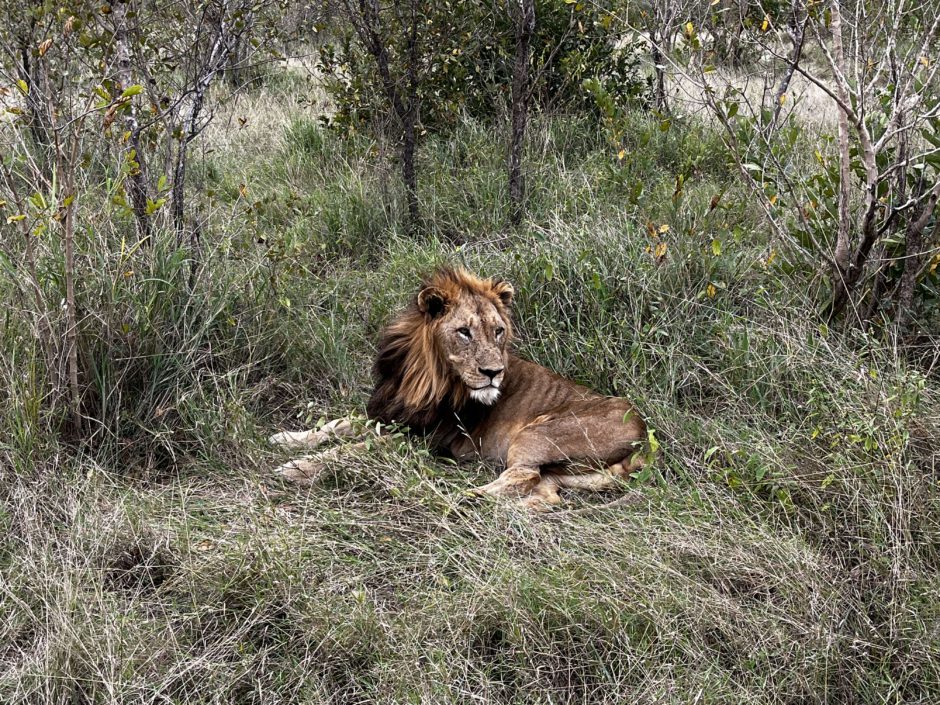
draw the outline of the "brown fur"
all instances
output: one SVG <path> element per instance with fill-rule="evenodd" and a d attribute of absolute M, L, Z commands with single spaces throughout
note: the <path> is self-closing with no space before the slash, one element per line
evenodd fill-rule
<path fill-rule="evenodd" d="M 558 489 L 605 489 L 644 464 L 646 427 L 627 400 L 601 395 L 509 352 L 512 331 L 510 308 L 514 289 L 506 282 L 481 279 L 461 269 L 441 269 L 425 282 L 407 309 L 383 331 L 373 369 L 375 388 L 366 409 L 371 420 L 408 425 L 412 431 L 428 435 L 436 447 L 459 458 L 474 454 L 505 463 L 505 473 L 478 492 L 497 495 L 526 496 L 526 506 L 541 507 L 559 502 Z M 295 441 L 299 434 L 278 434 L 291 439 Z"/>

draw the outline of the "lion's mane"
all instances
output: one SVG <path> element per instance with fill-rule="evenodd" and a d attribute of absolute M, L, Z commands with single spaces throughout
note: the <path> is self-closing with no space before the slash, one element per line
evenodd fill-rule
<path fill-rule="evenodd" d="M 420 433 L 433 433 L 443 444 L 462 428 L 477 425 L 491 408 L 471 399 L 465 385 L 450 371 L 435 335 L 435 328 L 442 318 L 430 316 L 419 308 L 417 293 L 405 311 L 384 329 L 381 335 L 373 368 L 375 388 L 366 408 L 369 418 L 388 423 L 401 423 Z M 456 301 L 462 296 L 481 297 L 493 302 L 506 322 L 507 336 L 511 330 L 509 313 L 499 295 L 499 282 L 479 278 L 462 269 L 443 268 L 424 280 L 422 291 L 432 287 L 442 293 L 446 301 Z"/>

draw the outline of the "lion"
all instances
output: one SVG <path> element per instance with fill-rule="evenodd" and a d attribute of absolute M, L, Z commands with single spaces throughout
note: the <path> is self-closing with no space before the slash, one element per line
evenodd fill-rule
<path fill-rule="evenodd" d="M 513 327 L 510 313 L 515 289 L 506 281 L 479 278 L 462 268 L 441 268 L 427 279 L 407 308 L 382 332 L 373 368 L 375 386 L 367 405 L 367 417 L 380 425 L 397 424 L 429 438 L 432 447 L 459 460 L 475 455 L 504 465 L 505 470 L 493 481 L 473 491 L 478 494 L 518 499 L 526 507 L 539 510 L 561 503 L 560 489 L 607 490 L 643 467 L 649 457 L 647 427 L 628 400 L 600 394 L 512 353 Z M 291 448 L 314 448 L 328 440 L 357 434 L 351 419 L 337 419 L 317 431 L 277 433 L 270 441 Z M 287 479 L 303 482 L 313 477 L 328 456 L 321 453 L 291 461 L 277 469 Z"/>

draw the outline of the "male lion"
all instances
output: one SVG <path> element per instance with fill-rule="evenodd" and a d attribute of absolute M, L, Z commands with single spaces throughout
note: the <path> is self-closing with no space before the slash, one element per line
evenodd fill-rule
<path fill-rule="evenodd" d="M 478 278 L 462 269 L 440 269 L 424 284 L 409 307 L 382 332 L 374 367 L 375 388 L 366 408 L 370 419 L 387 424 L 396 422 L 429 437 L 434 447 L 459 459 L 475 454 L 504 463 L 506 469 L 496 480 L 474 491 L 483 494 L 521 498 L 524 505 L 538 510 L 560 502 L 559 489 L 604 489 L 643 466 L 646 456 L 647 428 L 626 399 L 602 396 L 510 352 L 512 285 L 502 281 Z M 271 438 L 274 443 L 290 447 L 313 448 L 331 438 L 355 434 L 351 421 L 339 418 L 317 431 L 280 433 Z M 321 454 L 295 460 L 278 468 L 286 478 L 303 482 L 319 469 L 325 456 Z"/>

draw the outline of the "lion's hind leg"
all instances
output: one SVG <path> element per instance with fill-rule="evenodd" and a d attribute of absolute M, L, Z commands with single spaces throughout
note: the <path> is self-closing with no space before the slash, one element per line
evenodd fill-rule
<path fill-rule="evenodd" d="M 510 440 L 506 457 L 506 470 L 495 480 L 474 491 L 479 494 L 516 498 L 527 495 L 538 487 L 541 478 L 551 474 L 558 487 L 587 490 L 603 490 L 617 487 L 621 478 L 638 469 L 647 431 L 625 400 L 612 398 L 591 399 L 567 409 L 562 413 L 544 415 L 518 431 Z M 606 470 L 577 471 L 579 467 L 606 467 Z M 565 469 L 558 472 L 559 465 Z"/>
<path fill-rule="evenodd" d="M 628 475 L 623 464 L 617 463 L 604 469 L 577 473 L 562 470 L 548 473 L 561 489 L 595 492 L 606 491 L 614 488 L 621 484 Z"/>

